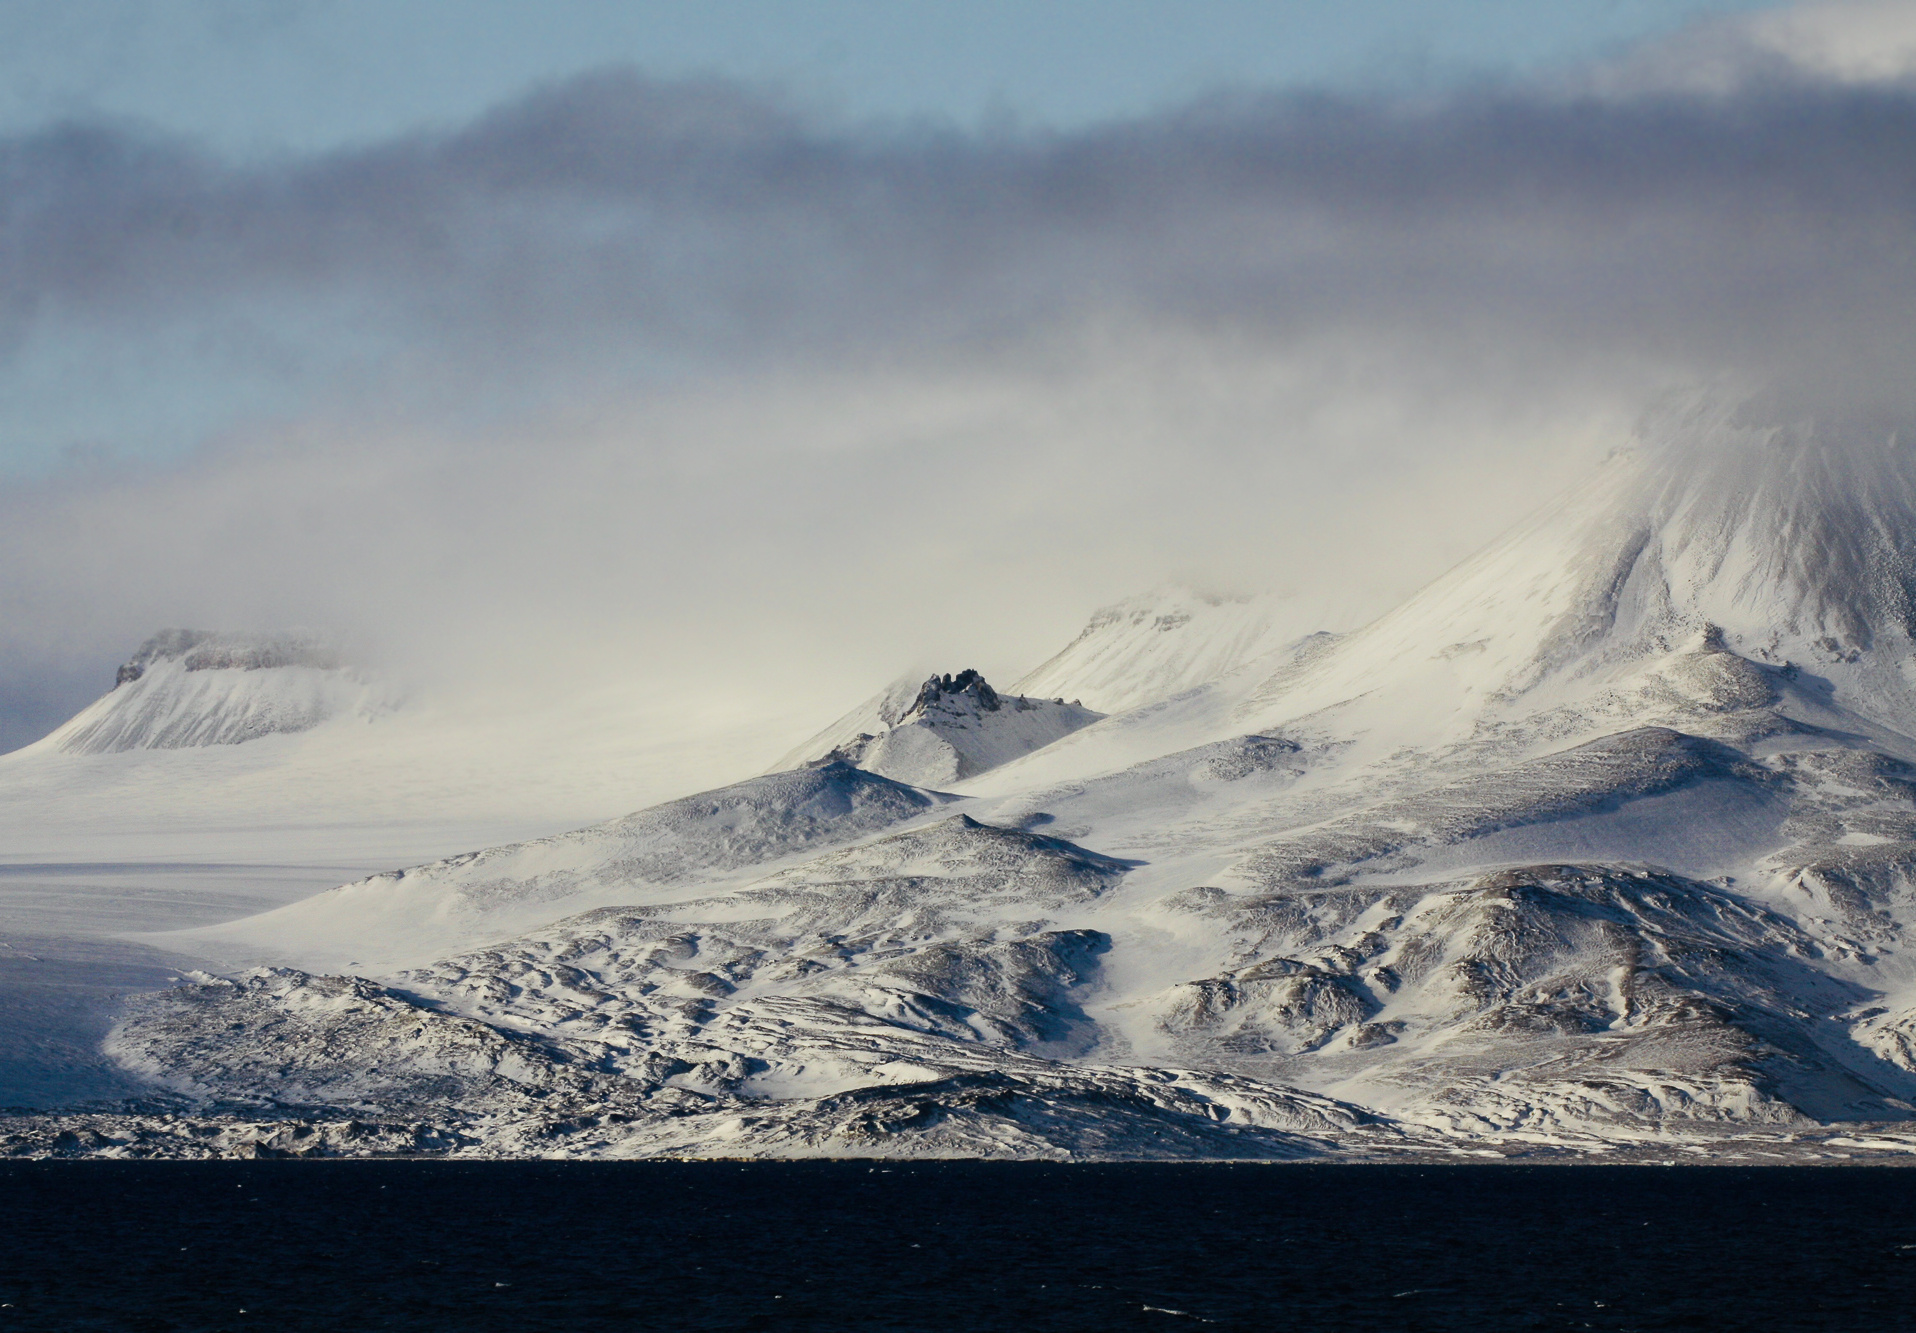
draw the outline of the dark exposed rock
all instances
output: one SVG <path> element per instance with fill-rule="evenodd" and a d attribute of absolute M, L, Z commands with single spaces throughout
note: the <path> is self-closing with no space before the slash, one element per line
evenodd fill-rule
<path fill-rule="evenodd" d="M 920 711 L 951 695 L 970 694 L 983 711 L 996 711 L 1001 705 L 1000 698 L 980 673 L 973 669 L 965 669 L 955 676 L 948 674 L 930 677 L 922 687 L 913 706 L 913 711 Z"/>
<path fill-rule="evenodd" d="M 336 653 L 312 638 L 295 635 L 281 637 L 228 634 L 203 630 L 177 628 L 162 630 L 147 640 L 116 672 L 115 687 L 139 680 L 156 661 L 182 660 L 186 671 L 225 669 L 256 670 L 295 666 L 337 670 L 342 664 Z"/>

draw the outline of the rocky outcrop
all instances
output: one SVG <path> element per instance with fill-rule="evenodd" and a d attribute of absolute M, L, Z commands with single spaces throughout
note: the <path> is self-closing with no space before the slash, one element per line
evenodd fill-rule
<path fill-rule="evenodd" d="M 955 675 L 932 676 L 921 684 L 906 706 L 899 707 L 900 692 L 894 687 L 787 758 L 801 763 L 835 760 L 922 786 L 943 786 L 963 781 L 1045 747 L 1103 717 L 1073 701 L 999 695 L 978 671 L 969 668 Z M 850 722 L 875 716 L 878 726 L 846 735 Z"/>
<path fill-rule="evenodd" d="M 287 667 L 308 667 L 323 670 L 338 670 L 343 666 L 336 652 L 321 641 L 307 636 L 249 636 L 188 629 L 167 629 L 151 637 L 116 671 L 115 688 L 140 680 L 156 662 L 179 661 L 186 671 L 229 670 L 253 671 Z"/>

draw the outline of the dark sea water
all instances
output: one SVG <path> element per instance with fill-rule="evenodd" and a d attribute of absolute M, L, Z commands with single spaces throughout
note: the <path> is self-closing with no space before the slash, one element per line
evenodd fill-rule
<path fill-rule="evenodd" d="M 1916 1170 L 1763 1168 L 945 1164 L 167 1163 L 0 1163 L 0 1330 L 593 1330 L 612 1329 L 1101 1330 L 1916 1330 Z"/>

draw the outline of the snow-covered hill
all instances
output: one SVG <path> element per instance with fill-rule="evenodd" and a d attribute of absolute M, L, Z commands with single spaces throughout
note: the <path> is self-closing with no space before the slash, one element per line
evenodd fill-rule
<path fill-rule="evenodd" d="M 605 905 L 665 901 L 780 862 L 813 848 L 837 846 L 914 818 L 948 800 L 837 761 L 753 779 L 565 834 L 497 847 L 351 883 L 266 914 L 176 937 L 197 951 L 245 949 L 332 966 L 417 965 L 448 952 L 494 941 L 563 915 Z"/>
<path fill-rule="evenodd" d="M 110 1041 L 121 1067 L 190 1105 L 247 1102 L 282 1118 L 426 1125 L 410 1139 L 468 1153 L 1170 1155 L 1717 1149 L 1790 1155 L 1866 1138 L 1887 1153 L 1916 1146 L 1916 461 L 1888 426 L 1704 403 L 1663 415 L 1592 479 L 1374 623 L 1349 634 L 1207 656 L 1134 656 L 1145 701 L 969 772 L 940 794 L 872 771 L 925 693 L 881 697 L 867 711 L 887 728 L 820 737 L 839 759 L 675 802 L 600 828 L 376 878 L 214 932 L 231 962 L 274 966 L 141 997 Z M 938 678 L 934 706 L 962 694 L 965 721 L 983 717 L 981 682 Z"/>
<path fill-rule="evenodd" d="M 1102 717 L 1076 701 L 1000 695 L 973 669 L 956 675 L 933 676 L 911 691 L 898 681 L 780 761 L 781 769 L 835 758 L 902 781 L 924 786 L 942 786 L 964 780 L 1042 748 Z"/>

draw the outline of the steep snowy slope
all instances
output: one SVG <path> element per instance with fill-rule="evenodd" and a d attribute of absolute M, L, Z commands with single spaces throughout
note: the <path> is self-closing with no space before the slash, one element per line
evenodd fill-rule
<path fill-rule="evenodd" d="M 1827 683 L 1836 701 L 1896 725 L 1908 725 L 1916 701 L 1911 664 L 1912 598 L 1910 534 L 1916 530 L 1916 474 L 1907 443 L 1887 424 L 1853 420 L 1769 420 L 1750 407 L 1698 402 L 1650 422 L 1638 447 L 1616 456 L 1586 488 L 1558 502 L 1400 608 L 1325 652 L 1307 672 L 1275 675 L 1240 708 L 1245 718 L 1293 717 L 1370 692 L 1425 696 L 1452 705 L 1452 729 L 1475 725 L 1480 715 L 1516 716 L 1594 694 L 1699 641 L 1751 663 L 1809 673 Z"/>
<path fill-rule="evenodd" d="M 848 746 L 855 746 L 900 724 L 917 703 L 927 682 L 913 672 L 895 680 L 870 699 L 861 704 L 797 747 L 781 756 L 769 771 L 783 771 L 821 760 Z"/>
<path fill-rule="evenodd" d="M 1042 748 L 1103 716 L 1074 701 L 999 695 L 975 670 L 967 670 L 956 676 L 933 676 L 909 694 L 895 684 L 784 758 L 781 768 L 837 757 L 864 769 L 918 785 L 943 786 L 969 778 Z"/>
<path fill-rule="evenodd" d="M 1617 1133 L 1619 1123 L 1907 1114 L 1910 961 L 1901 950 L 1916 843 L 1910 840 L 1910 696 L 1911 464 L 1892 431 L 1853 422 L 1769 422 L 1713 406 L 1660 422 L 1598 478 L 1375 624 L 1260 680 L 1247 673 L 1173 706 L 1121 716 L 988 779 L 999 817 L 1042 806 L 1101 849 L 1194 869 L 1210 882 L 1161 900 L 1222 948 L 1216 973 L 1168 988 L 1129 1032 L 1135 1049 L 1253 1069 L 1452 1127 Z M 1229 739 L 1138 765 L 1137 753 L 1251 728 L 1280 762 L 1281 796 L 1220 797 L 1201 788 Z M 1711 918 L 1753 912 L 1733 937 L 1669 939 L 1665 909 Z M 1497 902 L 1474 926 L 1441 903 Z M 1675 999 L 1645 1011 L 1629 998 L 1647 986 Z M 1649 881 L 1656 902 L 1616 891 Z M 1447 989 L 1412 986 L 1436 968 Z M 1533 975 L 1526 955 L 1556 959 Z"/>
<path fill-rule="evenodd" d="M 809 808 L 808 783 L 888 781 L 849 766 L 808 769 L 699 799 L 661 846 L 677 878 L 582 834 L 578 861 L 516 847 L 428 869 L 418 896 L 392 876 L 229 928 L 225 937 L 293 967 L 147 996 L 111 1040 L 122 1066 L 192 1099 L 247 1098 L 289 1114 L 423 1114 L 440 1088 L 454 1091 L 430 1122 L 474 1151 L 1285 1155 L 1320 1150 L 1532 1144 L 1601 1152 L 1620 1144 L 1804 1143 L 1839 1123 L 1876 1122 L 1875 1142 L 1916 1145 L 1916 1084 L 1916 664 L 1916 465 L 1888 427 L 1702 404 L 1662 418 L 1593 480 L 1373 624 L 1337 640 L 1290 647 L 1082 728 L 955 784 L 958 806 L 896 783 L 871 789 L 877 823 L 820 821 L 806 838 L 734 859 L 695 812 L 743 799 L 758 823 Z M 396 920 L 375 902 L 469 912 L 498 886 L 525 929 L 430 960 L 377 951 Z M 343 953 L 384 961 L 365 980 L 312 975 Z"/>
<path fill-rule="evenodd" d="M 1124 711 L 1213 681 L 1326 628 L 1312 622 L 1305 603 L 1270 596 L 1223 597 L 1172 584 L 1099 610 L 1070 645 L 1012 685 L 1014 690 L 1034 696 L 1081 699 L 1106 713 Z"/>
<path fill-rule="evenodd" d="M 149 639 L 119 671 L 111 691 L 29 749 L 72 754 L 102 754 L 144 749 L 171 749 L 240 744 L 273 734 L 303 732 L 334 718 L 375 716 L 390 705 L 378 684 L 343 667 L 334 653 L 318 641 L 298 635 L 248 636 L 168 629 Z"/>

